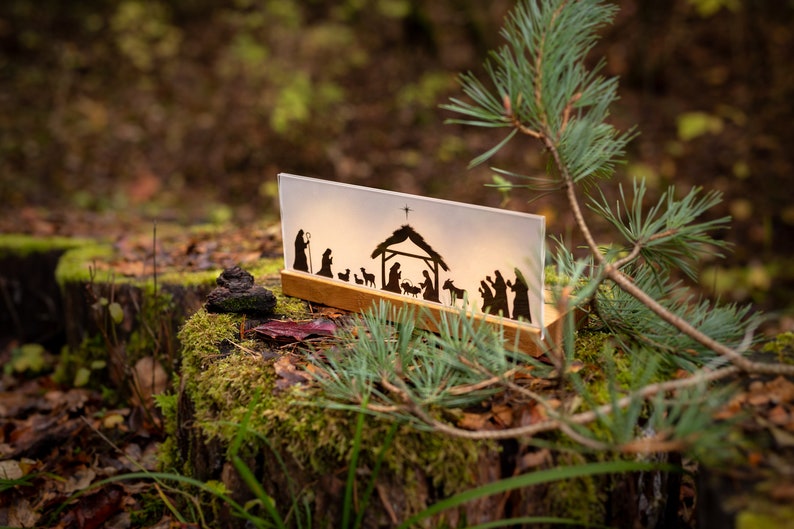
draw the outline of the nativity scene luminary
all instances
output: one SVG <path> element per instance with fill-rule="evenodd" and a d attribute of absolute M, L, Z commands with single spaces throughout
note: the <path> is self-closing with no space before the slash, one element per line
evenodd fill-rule
<path fill-rule="evenodd" d="M 366 310 L 377 300 L 386 300 L 397 305 L 417 305 L 428 308 L 431 315 L 464 307 L 486 321 L 502 324 L 508 341 L 518 335 L 521 348 L 538 354 L 537 342 L 545 328 L 559 320 L 555 309 L 544 302 L 543 274 L 545 223 L 543 216 L 520 213 L 344 184 L 280 173 L 279 186 L 285 265 L 282 275 L 282 291 L 287 295 L 352 311 Z M 434 331 L 434 323 L 431 318 L 419 324 Z"/>

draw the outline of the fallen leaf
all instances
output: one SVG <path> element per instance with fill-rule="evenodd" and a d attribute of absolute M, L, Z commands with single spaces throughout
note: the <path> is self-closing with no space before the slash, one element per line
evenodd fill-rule
<path fill-rule="evenodd" d="M 66 494 L 70 494 L 77 491 L 83 490 L 89 487 L 96 477 L 96 472 L 90 468 L 84 467 L 76 471 L 73 476 L 70 476 L 66 481 L 63 488 L 63 492 Z"/>
<path fill-rule="evenodd" d="M 794 383 L 787 379 L 781 376 L 767 383 L 767 390 L 772 394 L 775 401 L 780 402 L 790 402 L 794 401 Z"/>
<path fill-rule="evenodd" d="M 511 427 L 513 420 L 513 411 L 511 407 L 507 405 L 492 405 L 492 411 L 495 422 L 499 425 L 503 427 Z"/>
<path fill-rule="evenodd" d="M 552 461 L 550 449 L 543 448 L 539 450 L 527 453 L 519 458 L 517 466 L 517 470 L 522 473 L 531 468 L 533 468 Z"/>
<path fill-rule="evenodd" d="M 794 435 L 775 427 L 768 428 L 769 429 L 777 445 L 782 448 L 789 448 L 794 447 Z"/>
<path fill-rule="evenodd" d="M 108 429 L 114 428 L 119 425 L 123 424 L 125 420 L 124 416 L 119 413 L 110 413 L 103 417 L 102 422 L 102 427 Z"/>
<path fill-rule="evenodd" d="M 21 498 L 7 508 L 0 509 L 0 517 L 4 518 L 9 527 L 35 527 L 40 517 L 35 511 L 28 500 Z"/>
<path fill-rule="evenodd" d="M 283 321 L 279 320 L 269 321 L 250 330 L 267 336 L 274 339 L 293 339 L 298 341 L 302 341 L 311 336 L 329 336 L 333 335 L 337 328 L 334 323 L 325 319 L 318 319 L 307 322 Z"/>
<path fill-rule="evenodd" d="M 777 405 L 769 411 L 768 416 L 769 420 L 774 424 L 779 425 L 785 425 L 789 423 L 791 419 L 787 410 L 781 405 Z"/>
<path fill-rule="evenodd" d="M 308 382 L 308 377 L 299 372 L 292 358 L 287 355 L 282 355 L 273 365 L 276 373 L 279 378 L 276 381 L 276 389 L 280 390 L 284 390 L 294 385 Z"/>
<path fill-rule="evenodd" d="M 168 376 L 161 363 L 151 356 L 147 356 L 138 360 L 135 365 L 133 372 L 134 388 L 132 400 L 135 405 L 142 405 L 147 408 L 152 408 L 153 396 L 164 392 L 168 383 Z"/>
<path fill-rule="evenodd" d="M 0 479 L 11 481 L 20 479 L 25 475 L 19 462 L 20 461 L 13 460 L 0 461 Z"/>
<path fill-rule="evenodd" d="M 492 416 L 491 412 L 485 413 L 470 413 L 464 412 L 462 417 L 458 423 L 458 427 L 471 430 L 480 430 L 484 428 L 486 424 Z"/>

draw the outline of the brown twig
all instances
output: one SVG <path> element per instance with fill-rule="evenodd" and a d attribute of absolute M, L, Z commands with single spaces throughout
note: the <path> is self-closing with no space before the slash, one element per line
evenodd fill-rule
<path fill-rule="evenodd" d="M 593 409 L 566 417 L 553 411 L 555 417 L 546 419 L 529 425 L 501 430 L 485 431 L 475 431 L 459 428 L 437 420 L 428 414 L 408 398 L 404 400 L 407 410 L 423 422 L 439 432 L 458 437 L 479 440 L 516 438 L 517 437 L 530 437 L 546 431 L 561 429 L 567 424 L 585 424 L 595 421 L 601 416 L 611 413 L 615 408 L 624 408 L 639 398 L 644 399 L 660 393 L 683 389 L 701 384 L 705 384 L 741 372 L 737 366 L 728 366 L 712 371 L 703 369 L 684 379 L 679 379 L 650 384 L 619 399 L 615 403 L 610 402 Z M 397 389 L 400 394 L 407 396 L 407 392 Z M 540 397 L 537 402 L 544 404 L 544 400 Z"/>

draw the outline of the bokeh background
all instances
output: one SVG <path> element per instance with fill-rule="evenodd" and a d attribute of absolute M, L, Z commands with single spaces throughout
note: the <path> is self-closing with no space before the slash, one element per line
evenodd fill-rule
<path fill-rule="evenodd" d="M 121 228 L 110 219 L 120 216 L 190 223 L 215 222 L 253 223 L 278 218 L 275 175 L 281 171 L 454 200 L 546 214 L 550 231 L 577 240 L 564 202 L 558 197 L 533 198 L 520 190 L 507 194 L 488 186 L 494 175 L 486 166 L 467 170 L 468 161 L 501 140 L 503 132 L 443 124 L 450 116 L 438 106 L 460 93 L 456 77 L 462 71 L 480 72 L 488 50 L 500 45 L 499 27 L 513 2 L 505 0 L 81 0 L 2 0 L 0 8 L 0 231 L 101 235 Z M 613 109 L 614 124 L 623 129 L 636 125 L 641 134 L 630 146 L 627 163 L 604 188 L 610 193 L 633 176 L 645 177 L 655 199 L 673 183 L 683 193 L 696 186 L 723 191 L 726 199 L 711 216 L 733 215 L 732 229 L 721 235 L 735 244 L 727 260 L 703 259 L 701 284 L 710 295 L 733 301 L 749 301 L 782 317 L 782 327 L 790 327 L 794 304 L 794 204 L 792 200 L 794 66 L 794 3 L 790 0 L 620 0 L 616 24 L 605 29 L 592 58 L 606 57 L 606 74 L 620 76 L 622 98 Z M 528 173 L 544 171 L 546 158 L 537 145 L 516 140 L 492 162 L 500 167 Z M 608 243 L 612 234 L 598 227 L 599 239 Z"/>

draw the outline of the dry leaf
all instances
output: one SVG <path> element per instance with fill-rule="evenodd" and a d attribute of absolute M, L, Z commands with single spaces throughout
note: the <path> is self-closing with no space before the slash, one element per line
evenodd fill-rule
<path fill-rule="evenodd" d="M 311 336 L 329 336 L 333 335 L 337 327 L 333 322 L 325 319 L 318 319 L 307 322 L 284 321 L 276 320 L 267 322 L 250 330 L 262 334 L 274 339 L 293 339 L 298 341 L 302 341 Z"/>
<path fill-rule="evenodd" d="M 520 457 L 518 461 L 517 468 L 518 472 L 522 473 L 529 469 L 540 466 L 547 462 L 551 462 L 551 454 L 549 449 L 544 448 L 539 450 L 527 453 Z"/>
<path fill-rule="evenodd" d="M 480 430 L 484 428 L 492 416 L 492 414 L 488 412 L 484 413 L 470 413 L 464 412 L 462 417 L 458 423 L 458 427 L 471 430 Z"/>
<path fill-rule="evenodd" d="M 497 404 L 492 406 L 492 411 L 495 422 L 499 425 L 503 427 L 511 427 L 513 420 L 513 410 L 510 406 L 506 405 L 501 405 Z"/>
<path fill-rule="evenodd" d="M 133 370 L 133 380 L 135 385 L 132 400 L 134 404 L 150 408 L 153 400 L 153 395 L 159 394 L 165 391 L 168 383 L 168 376 L 161 364 L 151 356 L 146 356 L 137 361 Z"/>
<path fill-rule="evenodd" d="M 287 355 L 282 355 L 273 365 L 274 369 L 278 378 L 275 385 L 277 390 L 285 390 L 294 385 L 308 382 L 308 377 L 299 371 L 294 363 L 293 358 Z"/>

